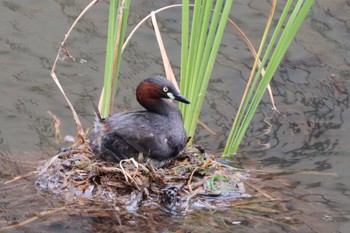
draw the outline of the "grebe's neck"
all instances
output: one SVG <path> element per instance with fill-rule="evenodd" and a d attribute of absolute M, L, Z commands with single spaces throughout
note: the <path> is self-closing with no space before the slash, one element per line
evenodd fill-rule
<path fill-rule="evenodd" d="M 157 99 L 157 101 L 156 101 L 152 104 L 143 105 L 141 104 L 143 107 L 149 111 L 162 115 L 171 116 L 175 113 L 177 116 L 179 112 L 180 112 L 177 106 L 171 103 L 169 100 L 165 99 Z"/>

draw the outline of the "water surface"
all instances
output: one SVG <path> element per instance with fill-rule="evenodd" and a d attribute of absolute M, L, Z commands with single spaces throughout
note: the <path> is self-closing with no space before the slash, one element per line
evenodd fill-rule
<path fill-rule="evenodd" d="M 333 1 L 319 0 L 314 5 L 271 83 L 279 113 L 273 111 L 266 95 L 247 133 L 239 152 L 240 157 L 263 164 L 265 169 L 280 171 L 300 170 L 313 172 L 282 176 L 294 182 L 292 188 L 285 191 L 286 197 L 293 197 L 305 204 L 303 208 L 297 205 L 296 209 L 312 215 L 307 224 L 287 228 L 277 225 L 253 225 L 248 219 L 246 224 L 234 225 L 237 215 L 228 209 L 209 211 L 205 209 L 193 212 L 188 217 L 172 217 L 162 212 L 143 213 L 143 217 L 134 216 L 125 223 L 131 233 L 140 227 L 149 231 L 171 232 L 176 230 L 194 232 L 203 231 L 240 232 L 348 232 L 350 228 L 350 182 L 348 168 L 350 163 L 349 150 L 349 65 L 350 61 L 349 2 L 340 0 Z M 23 174 L 35 167 L 37 162 L 49 158 L 64 143 L 56 139 L 52 119 L 46 111 L 50 111 L 61 120 L 61 135 L 75 135 L 74 123 L 67 105 L 50 76 L 50 69 L 57 52 L 58 46 L 69 27 L 85 5 L 87 1 L 43 1 L 31 0 L 26 2 L 15 0 L 0 2 L 0 44 L 1 95 L 0 104 L 0 181 L 4 182 L 19 174 Z M 89 127 L 94 117 L 91 99 L 97 101 L 101 89 L 104 66 L 108 4 L 101 0 L 80 22 L 68 42 L 69 49 L 76 61 L 67 59 L 59 63 L 57 73 L 63 86 L 80 116 L 85 127 Z M 253 62 L 250 54 L 244 43 L 231 29 L 227 28 L 205 100 L 201 120 L 218 133 L 216 137 L 200 128 L 195 141 L 210 151 L 219 152 L 223 150 L 224 144 Z M 117 111 L 139 108 L 133 95 L 136 86 L 142 79 L 151 75 L 163 73 L 162 63 L 150 21 L 137 32 L 124 53 L 116 105 Z M 38 195 L 31 181 L 22 181 L 0 191 L 1 225 L 14 223 L 29 217 L 40 211 L 59 206 L 45 195 Z M 39 220 L 17 231 L 41 232 L 50 231 L 74 232 L 103 231 L 119 225 L 112 221 L 111 212 L 107 211 L 106 217 L 70 217 L 60 213 L 60 220 L 55 223 Z M 231 16 L 246 33 L 257 48 L 269 8 L 269 1 L 235 1 Z M 159 24 L 175 73 L 179 77 L 181 29 L 181 9 L 175 9 L 159 15 Z M 148 13 L 163 6 L 180 1 L 134 1 L 130 15 L 129 30 Z"/>

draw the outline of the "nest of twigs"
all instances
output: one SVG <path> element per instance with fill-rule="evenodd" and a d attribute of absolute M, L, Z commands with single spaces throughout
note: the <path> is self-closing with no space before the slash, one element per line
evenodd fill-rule
<path fill-rule="evenodd" d="M 172 213 L 180 213 L 187 210 L 194 203 L 204 199 L 208 200 L 231 199 L 246 196 L 244 186 L 241 180 L 242 174 L 237 168 L 217 161 L 214 156 L 208 154 L 199 146 L 188 147 L 171 163 L 166 168 L 156 169 L 149 163 L 139 163 L 133 159 L 124 160 L 119 163 L 112 163 L 101 160 L 92 153 L 87 144 L 78 143 L 69 149 L 56 155 L 42 167 L 38 169 L 39 177 L 36 183 L 43 189 L 72 201 L 78 198 L 86 198 L 99 201 L 110 201 L 131 211 L 135 211 L 144 201 L 149 201 Z"/>

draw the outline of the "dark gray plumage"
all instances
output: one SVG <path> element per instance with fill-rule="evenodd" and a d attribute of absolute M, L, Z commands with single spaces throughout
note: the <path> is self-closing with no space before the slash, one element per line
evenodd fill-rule
<path fill-rule="evenodd" d="M 141 82 L 137 88 L 136 95 L 138 102 L 147 110 L 118 113 L 105 119 L 98 119 L 94 124 L 94 128 L 89 136 L 90 145 L 94 153 L 98 155 L 105 160 L 115 162 L 133 157 L 137 160 L 141 152 L 145 161 L 150 160 L 155 167 L 162 167 L 168 164 L 185 147 L 187 140 L 186 132 L 183 126 L 182 116 L 177 106 L 169 102 L 166 98 L 180 101 L 187 104 L 190 102 L 180 94 L 175 88 L 172 83 L 162 76 L 156 76 L 148 78 Z"/>

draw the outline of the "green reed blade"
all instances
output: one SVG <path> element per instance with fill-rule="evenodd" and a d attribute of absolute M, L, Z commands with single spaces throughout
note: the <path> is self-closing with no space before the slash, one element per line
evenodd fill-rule
<path fill-rule="evenodd" d="M 249 103 L 248 109 L 244 109 L 245 114 L 238 127 L 236 125 L 237 130 L 233 134 L 231 130 L 230 136 L 225 148 L 223 155 L 230 155 L 236 152 L 243 137 L 264 94 L 268 84 L 271 80 L 278 67 L 290 44 L 294 38 L 297 32 L 310 9 L 314 1 L 315 0 L 311 0 L 303 1 L 301 0 L 297 2 L 284 30 L 283 31 L 272 55 L 269 63 L 266 69 L 265 76 L 261 79 L 259 84 L 254 94 Z M 262 64 L 265 64 L 271 52 L 270 48 L 271 49 L 275 43 L 275 36 L 280 34 L 280 28 L 276 27 L 275 31 L 263 59 Z M 285 17 L 282 13 L 281 19 L 278 24 L 279 26 L 281 21 L 285 22 Z M 261 67 L 255 75 L 261 75 Z M 286 12 L 286 9 L 283 11 Z"/>
<path fill-rule="evenodd" d="M 108 33 L 107 38 L 106 54 L 106 58 L 104 80 L 104 93 L 102 101 L 102 105 L 101 116 L 104 118 L 108 116 L 111 111 L 110 107 L 113 105 L 113 101 L 116 89 L 116 83 L 117 83 L 123 43 L 125 35 L 127 20 L 129 13 L 130 4 L 131 0 L 120 1 L 114 0 L 110 0 L 109 11 Z M 122 16 L 121 28 L 118 28 L 118 23 L 119 15 L 122 11 L 123 15 Z M 119 34 L 118 49 L 115 49 L 117 33 L 121 33 Z M 116 63 L 115 65 L 114 57 L 117 56 Z M 124 2 L 124 7 L 122 6 L 122 2 Z M 114 53 L 117 52 L 117 55 Z"/>

